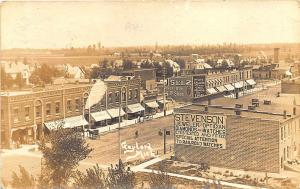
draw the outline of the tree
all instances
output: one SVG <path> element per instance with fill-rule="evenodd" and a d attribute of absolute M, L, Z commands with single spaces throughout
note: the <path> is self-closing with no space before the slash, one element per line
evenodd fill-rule
<path fill-rule="evenodd" d="M 33 176 L 29 174 L 29 172 L 25 170 L 25 168 L 19 165 L 19 169 L 20 175 L 18 176 L 16 172 L 13 172 L 12 175 L 12 179 L 11 184 L 13 188 L 18 188 L 27 189 L 34 188 L 35 184 L 35 180 Z"/>
<path fill-rule="evenodd" d="M 141 68 L 153 68 L 153 65 L 148 59 L 142 62 L 141 63 Z"/>
<path fill-rule="evenodd" d="M 88 156 L 92 150 L 86 142 L 84 138 L 80 134 L 74 130 L 70 129 L 62 129 L 61 127 L 56 130 L 51 132 L 47 139 L 48 143 L 43 140 L 39 147 L 43 155 L 44 166 L 44 170 L 41 181 L 42 180 L 46 183 L 48 182 L 49 186 L 56 187 L 61 187 L 67 184 L 72 175 L 75 173 L 75 169 L 79 164 L 80 161 L 88 157 Z"/>
<path fill-rule="evenodd" d="M 120 159 L 119 164 L 114 167 L 111 165 L 112 166 L 108 169 L 108 173 L 106 181 L 108 189 L 133 189 L 135 185 L 135 175 L 131 170 L 130 172 L 129 168 L 126 170 L 124 165 L 122 161 Z"/>
<path fill-rule="evenodd" d="M 184 59 L 180 58 L 176 58 L 174 61 L 178 63 L 180 67 L 180 69 L 185 69 L 185 65 L 186 63 Z"/>
<path fill-rule="evenodd" d="M 1 83 L 1 88 L 2 90 L 11 88 L 13 86 L 14 82 L 13 77 L 12 79 L 11 75 L 7 74 L 4 69 L 4 68 L 1 67 L 1 80 L 0 85 Z"/>
<path fill-rule="evenodd" d="M 30 76 L 29 78 L 29 82 L 35 85 L 39 85 L 41 82 L 41 80 L 37 72 L 33 72 Z"/>
<path fill-rule="evenodd" d="M 123 65 L 122 65 L 124 70 L 131 70 L 134 66 L 132 61 L 127 59 L 126 59 L 124 60 L 123 61 Z"/>
<path fill-rule="evenodd" d="M 74 186 L 77 188 L 96 189 L 103 189 L 107 188 L 106 185 L 106 180 L 104 172 L 99 168 L 98 163 L 95 167 L 94 165 L 93 168 L 86 169 L 86 174 L 83 173 L 77 170 L 75 176 L 74 174 L 74 179 L 75 181 Z"/>
<path fill-rule="evenodd" d="M 22 88 L 25 84 L 25 82 L 26 84 L 25 79 L 24 80 L 21 73 L 17 73 L 17 75 L 14 81 L 15 84 L 20 88 Z"/>
<path fill-rule="evenodd" d="M 159 167 L 158 173 L 157 174 L 155 173 L 150 174 L 150 180 L 149 184 L 151 189 L 162 189 L 160 188 L 167 189 L 172 189 L 173 187 L 172 185 L 170 176 L 167 174 L 167 170 L 166 166 L 164 162 L 160 162 Z"/>

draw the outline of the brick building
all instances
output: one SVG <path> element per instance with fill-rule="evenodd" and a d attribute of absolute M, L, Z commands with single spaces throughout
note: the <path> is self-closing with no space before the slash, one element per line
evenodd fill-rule
<path fill-rule="evenodd" d="M 168 78 L 167 82 L 166 91 L 170 97 L 177 101 L 196 101 L 201 98 L 213 95 L 228 93 L 244 90 L 254 87 L 256 83 L 252 78 L 252 68 L 246 68 L 248 69 L 237 70 L 218 72 L 209 72 L 205 74 L 197 74 L 185 75 Z"/>
<path fill-rule="evenodd" d="M 205 163 L 211 166 L 222 167 L 232 169 L 280 173 L 289 161 L 293 160 L 300 157 L 300 115 L 295 106 L 292 112 L 271 113 L 266 111 L 256 110 L 250 110 L 243 108 L 230 107 L 227 105 L 197 105 L 196 104 L 183 107 L 175 110 L 174 118 L 175 122 L 174 130 L 175 158 L 178 160 L 198 164 Z M 222 120 L 222 126 L 218 125 L 217 120 Z M 274 110 L 274 107 L 269 107 Z"/>
<path fill-rule="evenodd" d="M 131 80 L 111 81 L 106 81 L 107 87 L 106 94 L 103 99 L 89 110 L 84 110 L 84 104 L 86 103 L 92 84 L 80 84 L 54 85 L 35 91 L 1 92 L 1 147 L 8 148 L 14 147 L 18 144 L 23 144 L 34 143 L 44 135 L 44 132 L 54 128 L 63 121 L 64 127 L 75 127 L 88 126 L 90 121 L 91 127 L 99 126 L 96 122 L 105 121 L 105 125 L 113 123 L 119 115 L 119 107 L 122 107 L 121 116 L 127 118 L 130 116 L 142 115 L 144 108 L 139 104 L 140 100 L 140 80 L 133 78 Z M 98 124 L 101 126 L 104 124 Z"/>

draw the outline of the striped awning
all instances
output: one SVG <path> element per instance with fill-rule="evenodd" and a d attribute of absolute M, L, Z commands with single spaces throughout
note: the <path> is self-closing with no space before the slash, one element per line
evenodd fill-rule
<path fill-rule="evenodd" d="M 223 86 L 229 91 L 232 91 L 236 89 L 230 84 L 227 84 Z"/>
<path fill-rule="evenodd" d="M 223 92 L 228 90 L 223 86 L 219 86 L 215 88 L 220 92 Z"/>
<path fill-rule="evenodd" d="M 215 94 L 219 92 L 217 91 L 213 88 L 208 88 L 207 91 L 209 94 Z"/>

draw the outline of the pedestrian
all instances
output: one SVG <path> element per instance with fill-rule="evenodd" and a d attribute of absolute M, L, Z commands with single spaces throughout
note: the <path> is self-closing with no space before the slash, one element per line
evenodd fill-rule
<path fill-rule="evenodd" d="M 135 138 L 138 138 L 138 130 L 136 130 L 135 133 Z"/>

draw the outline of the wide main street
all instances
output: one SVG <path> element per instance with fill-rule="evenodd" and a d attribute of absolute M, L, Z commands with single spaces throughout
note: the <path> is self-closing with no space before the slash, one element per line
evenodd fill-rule
<path fill-rule="evenodd" d="M 126 159 L 134 156 L 134 159 L 128 159 L 128 161 L 140 160 L 142 161 L 151 157 L 151 148 L 154 155 L 158 152 L 161 156 L 163 152 L 163 137 L 158 134 L 160 130 L 166 129 L 171 131 L 170 135 L 167 136 L 167 150 L 170 151 L 170 145 L 173 151 L 173 115 L 147 121 L 126 127 L 120 129 L 121 142 L 126 142 L 127 146 L 126 149 L 132 148 L 138 146 L 139 149 L 135 149 L 131 152 L 124 154 L 125 149 L 123 147 L 121 157 L 124 162 Z M 118 162 L 119 156 L 119 134 L 117 129 L 108 133 L 104 133 L 96 139 L 87 139 L 90 146 L 94 149 L 90 155 L 91 156 L 80 163 L 79 169 L 83 170 L 96 164 L 99 164 L 102 169 Z M 13 171 L 18 172 L 18 166 L 20 165 L 26 168 L 31 174 L 36 175 L 40 174 L 41 154 L 40 152 L 30 152 L 26 150 L 17 149 L 19 150 L 11 150 L 8 152 L 1 152 L 1 165 L 0 166 L 3 171 L 1 177 L 5 180 L 10 180 Z M 136 135 L 136 131 L 138 131 L 138 135 Z"/>

